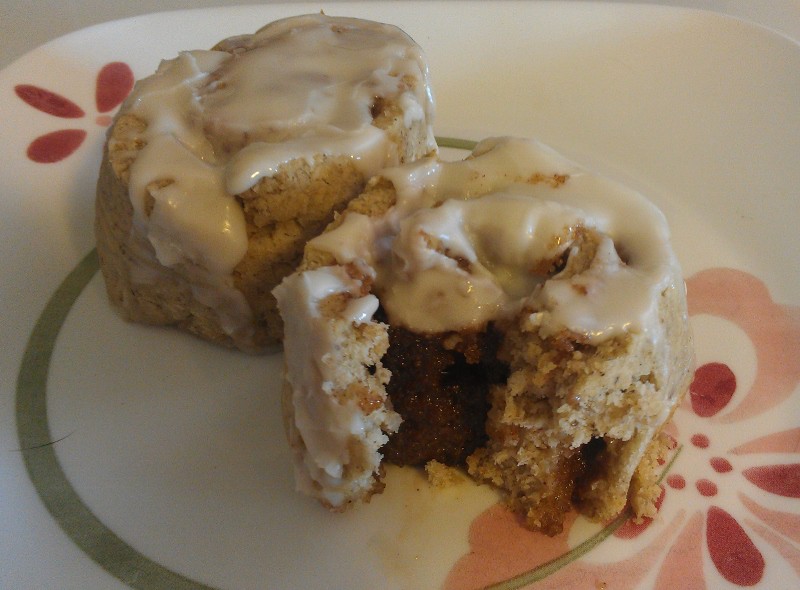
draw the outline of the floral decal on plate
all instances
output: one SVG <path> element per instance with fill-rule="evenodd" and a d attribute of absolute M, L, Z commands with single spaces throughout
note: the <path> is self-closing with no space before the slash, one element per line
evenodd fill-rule
<path fill-rule="evenodd" d="M 103 66 L 96 77 L 95 88 L 95 101 L 98 114 L 95 119 L 96 124 L 106 127 L 111 124 L 112 118 L 109 113 L 122 103 L 133 87 L 134 77 L 131 68 L 123 62 L 112 62 Z M 59 130 L 39 136 L 30 143 L 26 151 L 27 158 L 38 163 L 52 163 L 61 161 L 76 151 L 83 143 L 87 135 L 87 130 L 79 128 L 69 128 Z M 27 104 L 44 113 L 63 119 L 80 119 L 86 116 L 85 111 L 71 100 L 52 91 L 32 84 L 20 84 L 14 87 L 16 95 Z"/>
<path fill-rule="evenodd" d="M 787 570 L 796 582 L 800 575 L 800 463 L 791 457 L 800 453 L 800 426 L 795 393 L 800 379 L 800 307 L 775 303 L 762 281 L 740 270 L 720 268 L 704 270 L 687 280 L 690 315 L 726 322 L 742 332 L 752 345 L 755 357 L 755 376 L 744 386 L 737 377 L 738 367 L 714 360 L 698 366 L 688 394 L 668 431 L 679 449 L 664 480 L 657 518 L 637 524 L 619 518 L 594 535 L 595 542 L 577 544 L 573 539 L 579 521 L 573 514 L 566 520 L 564 533 L 553 539 L 522 529 L 511 513 L 497 505 L 473 521 L 469 541 L 471 550 L 452 569 L 444 587 L 452 590 L 474 588 L 599 588 L 632 589 L 645 585 L 660 590 L 679 588 L 704 589 L 726 583 L 735 587 L 775 587 L 776 580 L 786 584 Z M 708 350 L 702 356 L 713 358 L 715 350 Z M 614 543 L 601 543 L 613 534 Z M 787 429 L 787 418 L 794 420 Z"/>

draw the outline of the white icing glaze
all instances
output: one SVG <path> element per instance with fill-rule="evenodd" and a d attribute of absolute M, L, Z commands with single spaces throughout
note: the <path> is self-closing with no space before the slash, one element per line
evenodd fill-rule
<path fill-rule="evenodd" d="M 159 262 L 166 266 L 174 266 L 186 260 L 206 268 L 213 274 L 228 275 L 245 254 L 247 247 L 246 225 L 241 208 L 225 191 L 218 169 L 199 159 L 172 135 L 160 135 L 151 139 L 147 148 L 142 150 L 131 166 L 130 189 L 137 224 L 146 225 L 146 233 L 156 252 Z M 148 193 L 153 200 L 152 211 L 148 217 L 144 213 L 146 197 Z M 162 188 L 147 187 L 161 179 L 176 179 Z"/>
<path fill-rule="evenodd" d="M 189 51 L 162 63 L 156 74 L 137 83 L 123 110 L 139 117 L 148 125 L 141 135 L 132 130 L 133 137 L 145 143 L 131 166 L 129 188 L 136 227 L 152 244 L 158 261 L 166 267 L 187 264 L 208 269 L 207 285 L 221 285 L 246 252 L 248 243 L 243 212 L 233 196 L 253 187 L 260 179 L 273 175 L 281 165 L 299 158 L 312 163 L 315 155 L 348 156 L 366 176 L 399 162 L 399 153 L 384 131 L 372 125 L 371 107 L 378 98 L 387 98 L 400 105 L 405 122 L 428 121 L 428 147 L 436 148 L 430 124 L 433 110 L 427 67 L 419 47 L 397 27 L 355 19 L 330 17 L 320 14 L 283 19 L 252 34 L 230 40 L 228 51 Z"/>
<path fill-rule="evenodd" d="M 419 48 L 401 31 L 393 26 L 347 18 L 333 18 L 322 15 L 309 15 L 276 22 L 257 32 L 244 46 L 247 50 L 226 63 L 218 73 L 219 78 L 211 84 L 212 91 L 202 97 L 204 108 L 217 125 L 257 138 L 271 138 L 281 133 L 288 137 L 328 131 L 360 131 L 372 123 L 371 108 L 377 97 L 396 96 L 399 101 L 408 101 L 404 110 L 409 121 L 423 120 L 431 115 L 432 103 L 427 83 L 410 90 L 404 78 L 426 83 L 426 67 Z"/>
<path fill-rule="evenodd" d="M 657 338 L 657 296 L 677 274 L 666 222 L 661 212 L 641 195 L 606 178 L 586 172 L 553 151 L 533 141 L 505 138 L 486 140 L 475 149 L 473 157 L 461 162 L 442 162 L 432 159 L 382 172 L 395 185 L 399 203 L 384 216 L 373 219 L 349 215 L 338 228 L 311 241 L 316 247 L 333 253 L 339 263 L 359 262 L 375 269 L 375 290 L 393 323 L 402 324 L 419 333 L 482 327 L 486 322 L 518 311 L 522 306 L 536 313 L 544 336 L 567 328 L 597 342 L 625 331 L 648 333 Z M 589 268 L 574 276 L 541 277 L 530 271 L 544 260 L 551 260 L 572 247 L 572 231 L 578 226 L 595 230 L 604 236 Z M 630 258 L 624 262 L 618 257 L 618 247 Z"/>
<path fill-rule="evenodd" d="M 364 412 L 355 401 L 343 402 L 332 394 L 335 367 L 329 364 L 330 353 L 337 346 L 328 319 L 320 314 L 319 303 L 332 294 L 347 293 L 352 297 L 341 316 L 343 320 L 358 323 L 368 322 L 378 307 L 378 299 L 373 295 L 360 296 L 361 282 L 350 277 L 342 267 L 326 267 L 293 275 L 285 279 L 274 291 L 285 322 L 284 333 L 284 348 L 287 379 L 292 390 L 294 426 L 301 434 L 304 451 L 295 450 L 297 458 L 295 465 L 296 479 L 299 491 L 322 498 L 332 506 L 339 506 L 351 488 L 353 482 L 344 477 L 344 469 L 356 458 L 352 456 L 354 441 L 366 441 L 377 449 L 389 440 L 377 425 L 366 420 Z M 379 466 L 380 454 L 365 454 L 358 460 L 364 484 L 369 488 L 372 474 Z M 384 409 L 373 413 L 386 414 L 386 418 L 398 422 L 399 418 L 391 411 Z"/>

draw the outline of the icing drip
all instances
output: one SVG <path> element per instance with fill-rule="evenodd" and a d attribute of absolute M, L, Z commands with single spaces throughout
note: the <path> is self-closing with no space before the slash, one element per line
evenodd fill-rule
<path fill-rule="evenodd" d="M 545 336 L 567 328 L 594 342 L 628 331 L 647 333 L 658 324 L 656 310 L 659 293 L 668 285 L 677 263 L 671 249 L 666 221 L 660 211 L 641 195 L 609 180 L 589 173 L 541 145 L 531 141 L 507 138 L 482 141 L 471 158 L 460 162 L 442 162 L 432 159 L 382 172 L 393 183 L 398 196 L 398 204 L 384 216 L 372 219 L 350 214 L 338 228 L 311 241 L 315 247 L 333 253 L 339 263 L 360 261 L 375 269 L 375 289 L 392 322 L 422 333 L 478 328 L 493 320 L 528 308 Z M 574 275 L 559 272 L 549 274 L 540 270 L 573 253 L 576 232 L 584 228 L 599 235 L 596 253 L 587 268 Z M 374 237 L 366 245 L 365 236 Z M 618 252 L 625 252 L 624 262 Z"/>
<path fill-rule="evenodd" d="M 368 322 L 377 309 L 378 301 L 374 295 L 358 296 L 362 283 L 350 277 L 342 267 L 326 267 L 287 277 L 274 291 L 282 312 L 287 319 L 285 326 L 284 349 L 288 379 L 293 391 L 292 401 L 294 422 L 302 437 L 304 451 L 301 458 L 294 464 L 298 489 L 308 494 L 317 494 L 332 506 L 339 506 L 346 496 L 345 466 L 353 460 L 353 439 L 373 435 L 380 439 L 378 447 L 389 439 L 379 431 L 371 433 L 361 410 L 356 403 L 342 403 L 331 390 L 337 368 L 328 361 L 330 351 L 336 347 L 335 336 L 330 330 L 331 322 L 319 312 L 319 304 L 330 295 L 347 294 L 353 297 L 342 313 L 342 319 L 356 324 Z M 377 463 L 363 466 L 368 474 L 379 468 Z"/>
<path fill-rule="evenodd" d="M 159 262 L 167 267 L 186 266 L 206 270 L 205 285 L 228 289 L 231 273 L 247 252 L 248 240 L 244 215 L 234 196 L 254 187 L 261 179 L 274 175 L 283 164 L 300 159 L 313 164 L 315 157 L 346 155 L 367 178 L 386 166 L 399 163 L 400 153 L 385 131 L 373 125 L 373 105 L 385 99 L 397 105 L 406 124 L 428 120 L 428 145 L 436 149 L 430 122 L 433 112 L 427 67 L 420 48 L 397 27 L 358 19 L 328 17 L 321 14 L 290 18 L 272 23 L 254 34 L 232 38 L 219 45 L 224 51 L 189 51 L 162 63 L 155 74 L 138 82 L 122 109 L 147 124 L 143 133 L 132 129 L 122 141 L 136 140 L 143 145 L 130 168 L 129 191 L 136 229 L 150 241 Z M 249 312 L 242 296 L 240 308 Z"/>

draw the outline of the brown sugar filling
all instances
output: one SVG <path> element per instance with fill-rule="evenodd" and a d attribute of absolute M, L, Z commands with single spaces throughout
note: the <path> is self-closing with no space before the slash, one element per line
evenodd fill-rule
<path fill-rule="evenodd" d="M 391 326 L 389 330 L 389 349 L 382 359 L 382 364 L 393 373 L 386 389 L 393 406 L 403 419 L 401 426 L 382 449 L 386 461 L 398 465 L 421 466 L 432 460 L 451 466 L 464 466 L 467 457 L 477 448 L 484 445 L 487 439 L 485 424 L 490 402 L 488 392 L 491 385 L 504 382 L 508 376 L 508 367 L 496 359 L 501 335 L 490 326 L 486 331 L 463 334 L 446 333 L 423 335 L 414 333 L 404 328 Z"/>
<path fill-rule="evenodd" d="M 432 460 L 451 466 L 464 466 L 468 456 L 487 442 L 486 419 L 491 403 L 490 386 L 504 384 L 510 375 L 509 365 L 497 357 L 504 335 L 490 322 L 483 331 L 418 334 L 401 327 L 389 325 L 389 348 L 381 363 L 393 374 L 386 388 L 394 409 L 403 419 L 401 426 L 382 449 L 385 459 L 392 464 L 420 466 Z M 543 277 L 552 277 L 564 269 L 570 252 L 566 251 L 552 259 L 545 260 L 530 272 Z M 374 316 L 377 321 L 389 323 L 382 307 Z M 567 232 L 583 237 L 582 228 L 565 228 Z"/>
<path fill-rule="evenodd" d="M 490 387 L 505 384 L 509 376 L 509 365 L 497 358 L 504 334 L 490 324 L 484 332 L 420 334 L 393 325 L 389 329 L 389 347 L 381 363 L 393 373 L 386 388 L 394 408 L 403 418 L 400 428 L 382 449 L 386 461 L 398 465 L 422 466 L 432 460 L 451 466 L 464 466 L 467 458 L 487 443 L 486 421 L 491 402 Z M 606 439 L 596 438 L 578 448 L 562 447 L 559 458 L 538 485 L 536 506 L 532 507 L 524 489 L 508 490 L 508 506 L 520 515 L 530 528 L 552 536 L 562 531 L 565 514 L 582 504 L 582 495 L 592 482 L 603 478 L 609 449 Z M 581 348 L 583 343 L 564 338 L 552 344 L 554 350 Z M 376 320 L 387 321 L 382 308 L 376 315 Z"/>

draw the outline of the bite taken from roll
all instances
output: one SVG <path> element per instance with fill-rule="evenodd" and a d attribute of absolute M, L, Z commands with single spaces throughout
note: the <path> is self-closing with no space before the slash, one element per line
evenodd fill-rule
<path fill-rule="evenodd" d="M 318 234 L 348 202 L 362 191 L 367 180 L 385 167 L 412 161 L 437 150 L 431 128 L 433 105 L 426 61 L 419 46 L 397 27 L 369 21 L 318 14 L 278 20 L 255 33 L 223 40 L 210 50 L 187 51 L 161 64 L 154 74 L 138 82 L 109 129 L 97 190 L 95 225 L 99 258 L 109 297 L 129 320 L 153 324 L 173 325 L 219 343 L 249 351 L 262 350 L 281 341 L 282 325 L 271 291 L 300 261 L 306 240 Z"/>
<path fill-rule="evenodd" d="M 530 529 L 556 535 L 572 508 L 597 521 L 611 518 L 629 504 L 636 516 L 653 516 L 658 492 L 658 463 L 668 444 L 661 432 L 688 388 L 693 360 L 683 281 L 663 214 L 639 193 L 585 170 L 536 141 L 513 138 L 486 139 L 462 162 L 443 162 L 435 156 L 380 172 L 323 234 L 308 243 L 301 267 L 274 289 L 286 328 L 284 418 L 294 456 L 297 488 L 338 511 L 383 489 L 383 462 L 415 466 L 444 464 L 464 468 L 475 480 L 492 485 Z"/>

